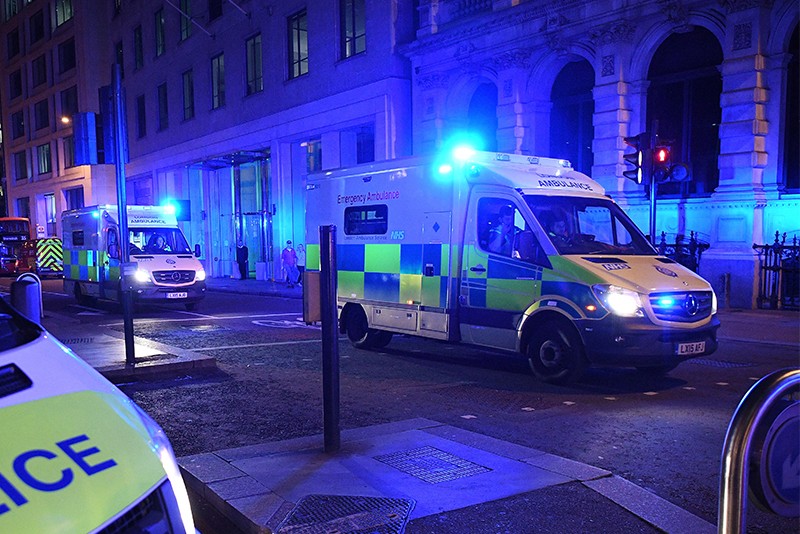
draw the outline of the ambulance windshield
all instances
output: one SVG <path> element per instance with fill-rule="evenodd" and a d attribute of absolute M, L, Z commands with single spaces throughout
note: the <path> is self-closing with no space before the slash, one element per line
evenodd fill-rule
<path fill-rule="evenodd" d="M 181 231 L 177 228 L 169 228 L 157 227 L 153 228 L 141 227 L 129 228 L 130 254 L 191 254 L 192 252 L 186 240 Z"/>
<path fill-rule="evenodd" d="M 608 199 L 567 196 L 560 197 L 525 195 L 526 201 L 549 238 L 560 254 L 609 255 L 657 255 L 655 250 L 636 226 L 618 206 Z"/>

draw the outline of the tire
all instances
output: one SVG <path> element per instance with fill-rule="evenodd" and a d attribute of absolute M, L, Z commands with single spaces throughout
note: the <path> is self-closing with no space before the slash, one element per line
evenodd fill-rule
<path fill-rule="evenodd" d="M 347 337 L 356 348 L 364 349 L 379 348 L 384 348 L 391 340 L 393 333 L 369 328 L 366 315 L 361 307 L 356 307 L 349 310 L 346 317 L 346 322 L 345 326 Z"/>
<path fill-rule="evenodd" d="M 541 324 L 531 336 L 527 349 L 527 355 L 530 367 L 533 373 L 539 381 L 552 384 L 567 384 L 577 381 L 583 374 L 587 366 L 582 343 L 577 333 L 572 326 L 563 321 L 551 321 Z"/>
<path fill-rule="evenodd" d="M 74 296 L 77 302 L 81 305 L 88 306 L 94 303 L 94 298 L 84 295 L 80 287 L 80 284 L 76 282 L 74 286 Z"/>

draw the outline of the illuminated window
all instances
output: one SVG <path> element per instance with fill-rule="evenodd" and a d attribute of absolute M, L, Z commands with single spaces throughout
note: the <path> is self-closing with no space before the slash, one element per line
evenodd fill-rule
<path fill-rule="evenodd" d="M 52 172 L 52 165 L 50 143 L 46 143 L 41 145 L 37 146 L 38 174 L 46 174 Z"/>
<path fill-rule="evenodd" d="M 340 8 L 341 54 L 341 58 L 347 58 L 366 51 L 366 15 L 365 0 L 341 0 Z"/>
<path fill-rule="evenodd" d="M 47 236 L 56 236 L 56 227 L 57 217 L 55 197 L 55 193 L 49 193 L 44 195 L 45 211 L 45 215 L 47 227 Z"/>
<path fill-rule="evenodd" d="M 249 38 L 246 42 L 247 87 L 247 94 L 249 95 L 263 90 L 262 46 L 261 45 L 261 34 Z"/>
<path fill-rule="evenodd" d="M 73 18 L 73 9 L 72 0 L 56 0 L 55 5 L 55 12 L 56 26 L 60 26 L 69 20 Z"/>
<path fill-rule="evenodd" d="M 294 78 L 308 73 L 308 40 L 307 11 L 304 9 L 288 17 L 289 55 L 290 62 L 289 67 L 289 78 Z"/>

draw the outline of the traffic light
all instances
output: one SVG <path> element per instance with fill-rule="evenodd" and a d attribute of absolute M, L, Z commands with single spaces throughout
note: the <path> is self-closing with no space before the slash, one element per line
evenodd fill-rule
<path fill-rule="evenodd" d="M 671 147 L 667 145 L 661 145 L 654 148 L 653 153 L 653 179 L 657 182 L 663 182 L 669 180 L 671 172 Z"/>
<path fill-rule="evenodd" d="M 649 176 L 646 156 L 649 152 L 649 133 L 642 133 L 636 136 L 628 137 L 624 138 L 625 143 L 635 149 L 635 152 L 628 154 L 624 154 L 623 158 L 628 165 L 632 166 L 632 168 L 623 172 L 623 176 L 633 181 L 638 184 L 646 184 L 649 180 Z"/>

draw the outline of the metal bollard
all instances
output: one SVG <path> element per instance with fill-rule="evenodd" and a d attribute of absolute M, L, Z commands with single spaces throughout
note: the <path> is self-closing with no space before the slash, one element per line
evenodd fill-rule
<path fill-rule="evenodd" d="M 40 324 L 41 320 L 42 303 L 41 296 L 41 288 L 40 283 L 29 278 L 13 281 L 10 288 L 11 305 L 19 311 L 25 317 L 35 323 Z"/>

